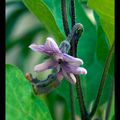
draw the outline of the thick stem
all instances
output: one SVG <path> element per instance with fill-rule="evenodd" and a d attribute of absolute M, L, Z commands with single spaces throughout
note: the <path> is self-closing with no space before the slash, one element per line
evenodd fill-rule
<path fill-rule="evenodd" d="M 113 44 L 110 50 L 107 58 L 106 61 L 103 72 L 100 84 L 98 91 L 97 96 L 94 103 L 93 107 L 89 116 L 91 118 L 92 118 L 96 111 L 101 97 L 104 86 L 104 85 L 107 75 L 109 68 L 113 53 L 114 49 L 114 44 Z"/>
<path fill-rule="evenodd" d="M 70 31 L 69 30 L 69 28 L 67 19 L 66 6 L 66 1 L 65 0 L 61 0 L 61 5 L 62 17 L 64 29 L 66 35 L 67 37 Z"/>
<path fill-rule="evenodd" d="M 112 82 L 110 93 L 109 100 L 107 106 L 105 117 L 105 120 L 108 120 L 110 112 L 112 102 L 114 90 L 114 78 L 113 80 L 113 84 Z"/>

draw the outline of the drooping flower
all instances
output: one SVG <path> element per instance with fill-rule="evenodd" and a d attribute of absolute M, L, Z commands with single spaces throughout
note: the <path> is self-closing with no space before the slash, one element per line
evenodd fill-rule
<path fill-rule="evenodd" d="M 74 75 L 77 74 L 87 74 L 87 70 L 85 68 L 81 67 L 78 66 L 83 65 L 83 61 L 81 59 L 77 58 L 76 58 L 65 53 L 62 53 L 55 41 L 50 37 L 49 36 L 46 40 L 45 44 L 43 45 L 32 44 L 28 47 L 30 48 L 34 51 L 42 53 L 48 55 L 46 56 L 50 56 L 50 59 L 47 60 L 43 63 L 39 64 L 34 67 L 34 71 L 36 72 L 40 72 L 44 71 L 48 69 L 56 69 L 57 71 L 57 76 L 58 80 L 62 80 L 63 75 L 70 83 L 74 84 L 76 83 L 76 79 Z"/>

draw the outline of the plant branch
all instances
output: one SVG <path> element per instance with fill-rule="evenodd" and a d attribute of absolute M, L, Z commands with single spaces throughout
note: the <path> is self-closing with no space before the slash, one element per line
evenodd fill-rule
<path fill-rule="evenodd" d="M 74 88 L 73 90 L 74 86 L 73 85 L 69 83 L 70 89 L 70 97 L 71 109 L 71 120 L 75 120 L 75 112 L 74 99 Z"/>
<path fill-rule="evenodd" d="M 113 80 L 113 84 L 112 82 L 110 93 L 109 100 L 107 106 L 105 117 L 105 120 L 108 120 L 110 112 L 112 102 L 114 90 L 114 78 Z"/>
<path fill-rule="evenodd" d="M 74 0 L 70 0 L 70 10 L 71 16 L 72 28 L 75 24 L 75 13 Z"/>
<path fill-rule="evenodd" d="M 66 6 L 66 1 L 65 0 L 61 0 L 61 5 L 62 17 L 64 29 L 66 35 L 67 37 L 70 31 L 69 30 L 69 28 L 67 19 Z"/>
<path fill-rule="evenodd" d="M 114 49 L 114 44 L 113 44 L 108 54 L 108 56 L 106 60 L 103 72 L 100 84 L 98 91 L 97 96 L 94 103 L 93 107 L 89 116 L 91 119 L 95 113 L 99 103 L 102 93 L 104 86 L 104 85 L 107 75 L 111 61 Z"/>
<path fill-rule="evenodd" d="M 74 103 L 75 105 L 74 98 L 74 86 L 72 84 L 68 84 L 70 85 L 70 92 L 71 106 L 71 116 L 72 120 L 75 120 L 75 107 Z M 75 13 L 74 4 L 74 0 L 70 0 L 70 5 L 71 17 L 72 29 L 75 24 Z M 70 55 L 72 55 L 72 49 L 70 49 Z"/>
<path fill-rule="evenodd" d="M 77 80 L 76 85 L 77 94 L 79 103 L 80 110 L 81 112 L 81 116 L 82 120 L 88 120 L 88 114 L 86 108 L 85 109 L 84 98 L 83 97 L 81 84 L 80 77 L 81 76 L 77 75 L 75 76 Z"/>
<path fill-rule="evenodd" d="M 70 31 L 69 30 L 68 22 L 67 19 L 66 6 L 66 1 L 65 0 L 61 0 L 61 4 L 62 16 L 63 23 L 64 31 L 66 35 L 67 36 L 68 36 Z M 74 120 L 75 120 L 75 112 L 74 99 L 74 94 L 73 96 L 74 92 L 73 89 L 73 85 L 69 84 L 70 88 L 70 96 L 71 110 L 71 119 Z M 74 10 L 74 9 L 73 8 L 73 10 Z"/>

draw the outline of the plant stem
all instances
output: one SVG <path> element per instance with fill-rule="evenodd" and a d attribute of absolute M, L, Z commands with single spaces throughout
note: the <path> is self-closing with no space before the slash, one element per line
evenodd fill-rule
<path fill-rule="evenodd" d="M 107 75 L 111 61 L 114 49 L 114 42 L 108 54 L 108 57 L 107 57 L 103 72 L 100 84 L 98 91 L 97 96 L 94 103 L 93 107 L 89 115 L 90 118 L 92 118 L 95 113 L 99 103 L 102 93 L 104 86 L 104 85 Z"/>
<path fill-rule="evenodd" d="M 88 120 L 87 117 L 88 115 L 85 107 L 82 91 L 80 79 L 78 75 L 76 75 L 77 83 L 76 82 L 76 87 L 78 99 L 80 109 L 82 118 L 82 120 Z M 69 33 L 68 21 L 67 23 L 66 7 L 65 0 L 61 0 L 62 15 L 64 30 L 67 37 Z M 70 84 L 70 90 L 71 106 L 71 110 L 72 120 L 75 120 L 75 112 L 74 108 L 75 110 L 74 103 L 73 88 L 72 84 L 71 86 Z M 76 41 L 75 42 L 74 37 L 70 43 L 71 45 L 70 53 L 71 55 L 77 57 L 77 48 L 78 40 Z M 72 28 L 75 24 L 75 11 L 74 4 L 74 0 L 71 0 L 70 5 L 71 12 L 71 16 Z"/>
<path fill-rule="evenodd" d="M 70 89 L 70 97 L 71 109 L 71 120 L 75 120 L 75 112 L 74 99 L 74 86 L 73 85 L 69 83 Z"/>
<path fill-rule="evenodd" d="M 70 31 L 69 30 L 69 28 L 67 19 L 66 6 L 66 1 L 65 0 L 61 0 L 61 5 L 62 17 L 64 29 L 66 35 L 67 37 Z"/>
<path fill-rule="evenodd" d="M 75 120 L 75 107 L 74 102 L 75 104 L 74 99 L 74 87 L 71 83 L 70 85 L 70 91 L 71 105 L 71 117 L 72 115 L 71 119 L 74 120 Z M 71 18 L 72 28 L 75 24 L 75 13 L 74 4 L 74 0 L 70 0 L 70 8 L 71 14 Z M 72 55 L 72 49 L 70 49 L 70 55 Z"/>
<path fill-rule="evenodd" d="M 74 0 L 70 0 L 70 10 L 71 16 L 72 28 L 75 24 L 75 13 Z"/>
<path fill-rule="evenodd" d="M 107 106 L 105 117 L 105 120 L 108 120 L 110 112 L 112 102 L 114 90 L 114 78 L 113 80 L 113 84 L 112 82 L 110 93 L 109 100 Z"/>
<path fill-rule="evenodd" d="M 82 120 L 87 120 L 87 113 L 84 102 L 82 91 L 80 79 L 79 75 L 77 75 L 75 76 L 77 80 L 76 87 L 78 99 L 80 109 L 81 113 Z M 71 16 L 72 28 L 75 24 L 75 13 L 74 0 L 70 0 L 70 8 Z M 78 40 L 76 41 L 75 42 L 74 37 L 71 42 L 71 46 L 70 53 L 72 56 L 77 57 L 77 48 Z"/>
<path fill-rule="evenodd" d="M 86 110 L 83 97 L 82 90 L 81 83 L 79 75 L 77 75 L 75 76 L 77 80 L 76 85 L 77 94 L 79 103 L 80 110 L 81 112 L 81 116 L 82 120 L 88 120 L 88 114 Z"/>
<path fill-rule="evenodd" d="M 70 31 L 69 30 L 69 28 L 67 19 L 66 6 L 66 1 L 65 0 L 61 0 L 61 4 L 62 16 L 63 23 L 64 31 L 66 35 L 67 37 Z M 71 119 L 74 120 L 75 120 L 75 112 L 74 101 L 74 97 L 73 92 L 74 94 L 73 89 L 73 85 L 69 84 L 70 88 L 70 96 L 71 110 Z"/>

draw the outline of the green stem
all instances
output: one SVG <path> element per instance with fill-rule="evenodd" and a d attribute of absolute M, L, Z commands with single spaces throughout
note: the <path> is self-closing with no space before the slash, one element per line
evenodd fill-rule
<path fill-rule="evenodd" d="M 105 120 L 108 120 L 110 112 L 112 102 L 113 98 L 114 88 L 114 78 L 113 80 L 113 84 L 112 82 L 110 93 L 109 100 L 107 106 L 105 117 Z"/>
<path fill-rule="evenodd" d="M 114 49 L 114 44 L 113 44 L 110 50 L 107 58 L 106 61 L 103 72 L 100 84 L 98 91 L 97 96 L 94 103 L 93 107 L 90 113 L 89 118 L 92 118 L 95 113 L 99 103 L 102 93 L 104 86 L 104 85 L 107 75 L 111 61 Z"/>

